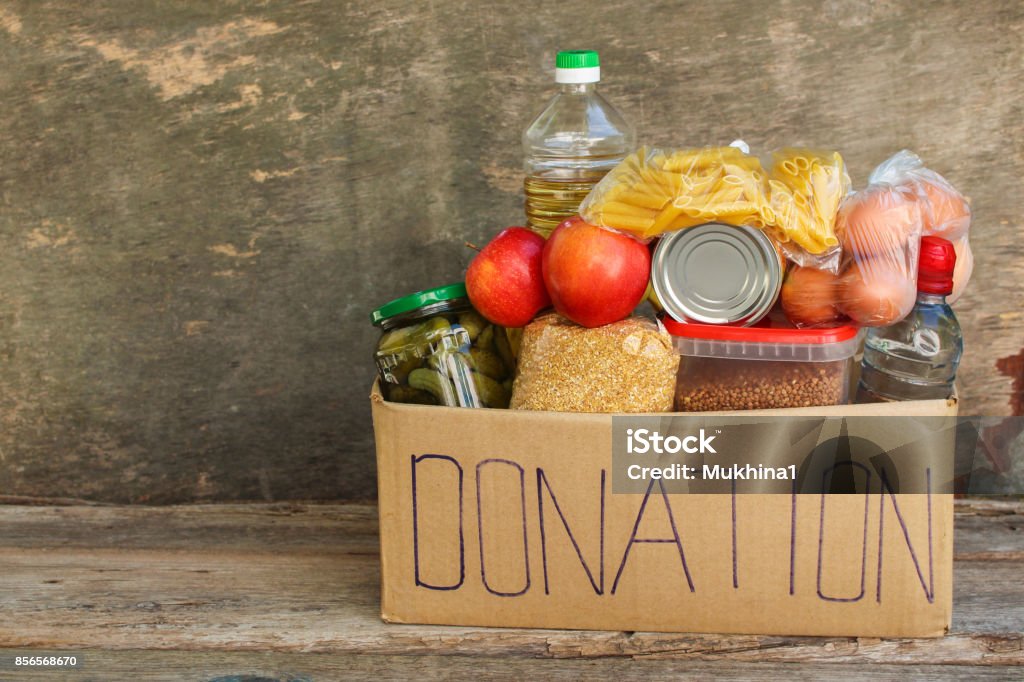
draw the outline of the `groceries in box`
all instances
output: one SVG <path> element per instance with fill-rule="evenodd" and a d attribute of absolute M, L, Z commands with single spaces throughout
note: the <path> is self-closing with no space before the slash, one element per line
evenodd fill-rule
<path fill-rule="evenodd" d="M 385 304 L 371 314 L 381 333 L 375 352 L 380 387 L 372 395 L 379 484 L 383 618 L 396 622 L 793 634 L 937 636 L 949 626 L 952 596 L 952 496 L 934 485 L 928 457 L 903 459 L 922 465 L 914 495 L 894 490 L 886 473 L 871 477 L 880 460 L 830 459 L 821 464 L 821 494 L 797 494 L 798 480 L 783 480 L 782 494 L 743 489 L 737 474 L 724 494 L 704 494 L 704 488 L 666 491 L 665 477 L 690 465 L 652 459 L 636 465 L 652 475 L 637 494 L 606 494 L 618 484 L 614 433 L 640 434 L 620 420 L 697 420 L 705 443 L 728 447 L 723 419 L 795 418 L 860 417 L 955 415 L 954 381 L 963 345 L 951 303 L 963 292 L 971 273 L 969 202 L 947 181 L 906 150 L 877 166 L 867 186 L 855 192 L 842 154 L 835 150 L 788 147 L 772 152 L 766 165 L 741 142 L 697 148 L 636 148 L 634 131 L 596 89 L 601 74 L 597 52 L 575 51 L 557 55 L 559 92 L 524 133 L 526 226 L 502 229 L 471 259 L 463 283 L 424 282 L 429 288 Z M 768 435 L 738 449 L 746 458 L 767 456 L 773 464 L 750 469 L 804 473 L 789 435 L 769 424 Z M 952 431 L 935 430 L 926 450 L 941 461 L 952 453 Z M 863 474 L 857 494 L 838 494 L 832 475 L 844 465 L 844 482 Z M 865 338 L 861 372 L 854 359 Z"/>
<path fill-rule="evenodd" d="M 868 328 L 857 402 L 950 397 L 962 351 L 962 333 L 949 301 L 963 292 L 970 275 L 969 207 L 962 195 L 909 151 L 900 152 L 876 168 L 866 189 L 852 193 L 840 154 L 792 148 L 776 154 L 770 173 L 743 149 L 728 147 L 688 151 L 639 150 L 614 167 L 588 194 L 577 215 L 562 222 L 546 240 L 522 228 L 506 228 L 471 261 L 465 283 L 440 288 L 454 294 L 443 302 L 430 290 L 391 302 L 374 312 L 373 321 L 384 329 L 376 359 L 388 399 L 458 406 L 605 412 L 730 410 L 845 403 L 861 328 Z M 605 349 L 619 323 L 634 316 L 646 301 L 658 317 L 649 328 L 682 356 L 678 364 L 665 361 L 659 377 L 648 356 L 624 356 L 612 367 Z M 664 385 L 675 375 L 675 402 L 664 400 Z M 530 369 L 527 378 L 516 378 L 516 363 Z M 416 331 L 402 325 L 424 319 Z M 548 306 L 562 318 L 553 324 Z M 518 349 L 523 333 L 531 342 Z"/>
<path fill-rule="evenodd" d="M 724 147 L 634 149 L 636 134 L 615 108 L 596 91 L 602 73 L 596 51 L 559 52 L 555 63 L 559 92 L 523 133 L 527 227 L 504 228 L 471 260 L 464 281 L 402 297 L 374 311 L 371 320 L 383 330 L 375 358 L 388 400 L 454 406 L 595 412 L 685 411 L 831 405 L 845 402 L 860 327 L 869 328 L 857 401 L 885 401 L 952 396 L 963 338 L 951 306 L 969 281 L 973 262 L 968 239 L 972 211 L 963 195 L 910 151 L 900 151 L 873 170 L 866 188 L 854 192 L 843 156 L 836 150 L 789 147 L 774 151 L 767 167 L 741 140 Z M 681 362 L 625 350 L 620 340 L 644 337 L 643 345 L 677 349 Z M 646 301 L 661 319 L 644 332 L 630 319 Z"/>

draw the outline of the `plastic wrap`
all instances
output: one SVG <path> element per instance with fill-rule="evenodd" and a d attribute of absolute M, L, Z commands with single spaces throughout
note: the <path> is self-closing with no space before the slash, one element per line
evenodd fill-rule
<path fill-rule="evenodd" d="M 841 206 L 836 222 L 836 230 L 842 244 L 842 257 L 839 276 L 834 282 L 834 298 L 836 309 L 860 326 L 885 326 L 895 323 L 909 313 L 916 301 L 916 281 L 922 222 L 920 206 L 913 191 L 906 187 L 896 187 L 886 184 L 875 184 L 848 197 Z M 798 288 L 787 292 L 787 299 L 800 296 L 813 297 L 815 292 Z M 797 325 L 812 326 L 808 320 L 798 319 L 790 319 Z M 783 308 L 790 312 L 785 299 Z"/>
<path fill-rule="evenodd" d="M 645 239 L 668 232 L 709 222 L 718 222 L 762 228 L 771 222 L 772 214 L 768 199 L 767 177 L 757 157 L 746 154 L 736 146 L 685 150 L 665 150 L 642 147 L 609 172 L 594 188 L 580 206 L 580 213 L 586 222 L 626 232 Z"/>
<path fill-rule="evenodd" d="M 623 231 L 643 239 L 710 222 L 759 228 L 771 234 L 789 258 L 800 264 L 837 270 L 839 249 L 833 225 L 840 202 L 849 191 L 850 181 L 841 156 L 836 152 L 789 148 L 774 153 L 771 173 L 766 172 L 757 157 L 748 154 L 740 141 L 731 146 L 686 150 L 639 149 L 602 179 L 579 207 L 582 217 L 592 224 Z"/>
<path fill-rule="evenodd" d="M 811 266 L 836 272 L 839 264 L 840 248 L 834 225 L 840 204 L 850 191 L 851 182 L 841 155 L 834 151 L 820 151 L 797 148 L 787 148 L 773 153 L 773 163 L 769 180 L 770 203 L 774 217 L 772 222 L 787 258 L 802 266 Z"/>
<path fill-rule="evenodd" d="M 859 326 L 883 326 L 895 323 L 907 315 L 915 304 L 917 289 L 917 270 L 921 237 L 929 234 L 952 241 L 957 254 L 953 293 L 946 300 L 955 301 L 963 291 L 973 270 L 973 257 L 968 240 L 971 213 L 967 200 L 939 174 L 924 167 L 920 158 L 904 149 L 880 164 L 871 174 L 868 188 L 847 197 L 841 205 L 835 226 L 842 250 L 839 275 L 835 277 L 795 267 L 788 275 L 781 294 L 783 308 L 790 320 L 798 326 L 827 326 L 848 319 Z"/>
<path fill-rule="evenodd" d="M 524 329 L 510 408 L 514 409 L 604 413 L 668 412 L 672 411 L 679 357 L 674 350 L 671 337 L 660 324 L 643 318 L 633 317 L 596 328 L 583 328 L 553 313 L 537 319 Z"/>
<path fill-rule="evenodd" d="M 940 237 L 952 242 L 957 254 L 953 293 L 946 299 L 951 303 L 958 299 L 969 281 L 973 268 L 973 257 L 968 240 L 972 212 L 966 198 L 938 173 L 925 167 L 921 159 L 909 150 L 902 150 L 879 165 L 872 173 L 869 179 L 870 184 L 885 184 L 908 188 L 917 198 L 920 205 L 922 224 L 922 234 Z"/>
<path fill-rule="evenodd" d="M 842 216 L 842 231 L 855 237 L 844 237 L 844 242 L 849 246 L 844 255 L 837 297 L 839 309 L 860 326 L 887 326 L 900 320 L 910 312 L 916 299 L 916 281 L 920 236 L 920 219 L 913 217 L 913 204 L 906 205 L 902 194 L 889 188 L 870 191 L 859 199 L 866 217 L 856 217 L 856 208 L 850 210 L 850 217 Z M 875 206 L 879 207 L 879 214 L 872 213 Z"/>
<path fill-rule="evenodd" d="M 790 321 L 800 327 L 827 327 L 849 319 L 858 326 L 885 326 L 900 320 L 910 312 L 916 299 L 917 264 L 922 226 L 920 207 L 915 193 L 907 187 L 876 184 L 849 196 L 841 205 L 836 221 L 836 231 L 843 249 L 838 275 L 822 270 L 795 267 L 788 273 L 781 292 L 782 307 Z"/>

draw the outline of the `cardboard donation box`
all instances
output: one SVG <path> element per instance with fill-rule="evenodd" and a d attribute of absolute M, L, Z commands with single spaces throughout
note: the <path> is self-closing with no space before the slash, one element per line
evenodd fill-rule
<path fill-rule="evenodd" d="M 949 627 L 952 608 L 953 495 L 888 493 L 883 488 L 864 494 L 671 494 L 653 483 L 644 495 L 612 493 L 612 416 L 410 405 L 385 402 L 376 386 L 371 396 L 377 455 L 381 550 L 382 616 L 387 622 L 519 627 L 840 636 L 941 636 Z M 835 416 L 878 415 L 953 416 L 957 402 L 953 399 L 878 405 L 855 405 L 770 411 L 779 414 Z"/>

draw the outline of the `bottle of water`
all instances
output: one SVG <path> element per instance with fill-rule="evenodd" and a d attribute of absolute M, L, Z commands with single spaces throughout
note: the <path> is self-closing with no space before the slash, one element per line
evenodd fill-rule
<path fill-rule="evenodd" d="M 921 249 L 918 274 L 918 295 L 916 305 L 906 318 L 891 326 L 870 329 L 866 337 L 857 402 L 938 399 L 948 398 L 953 392 L 953 385 L 963 349 L 961 327 L 952 309 L 946 302 L 946 296 L 952 292 L 952 275 L 956 258 L 953 246 L 949 241 L 936 237 L 926 236 L 921 239 Z"/>
<path fill-rule="evenodd" d="M 558 52 L 556 59 L 556 81 L 560 86 L 560 91 L 522 134 L 525 159 L 525 211 L 529 227 L 546 237 L 561 222 L 577 213 L 579 205 L 596 183 L 635 148 L 635 132 L 618 111 L 597 92 L 600 70 L 598 52 L 591 50 Z"/>

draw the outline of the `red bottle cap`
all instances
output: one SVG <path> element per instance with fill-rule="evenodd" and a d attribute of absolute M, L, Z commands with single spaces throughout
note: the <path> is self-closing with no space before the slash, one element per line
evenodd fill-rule
<path fill-rule="evenodd" d="M 953 282 L 952 278 L 956 259 L 956 254 L 952 243 L 948 240 L 932 236 L 925 236 L 921 238 L 918 279 L 918 291 L 932 294 L 947 295 L 951 293 L 953 288 Z"/>

